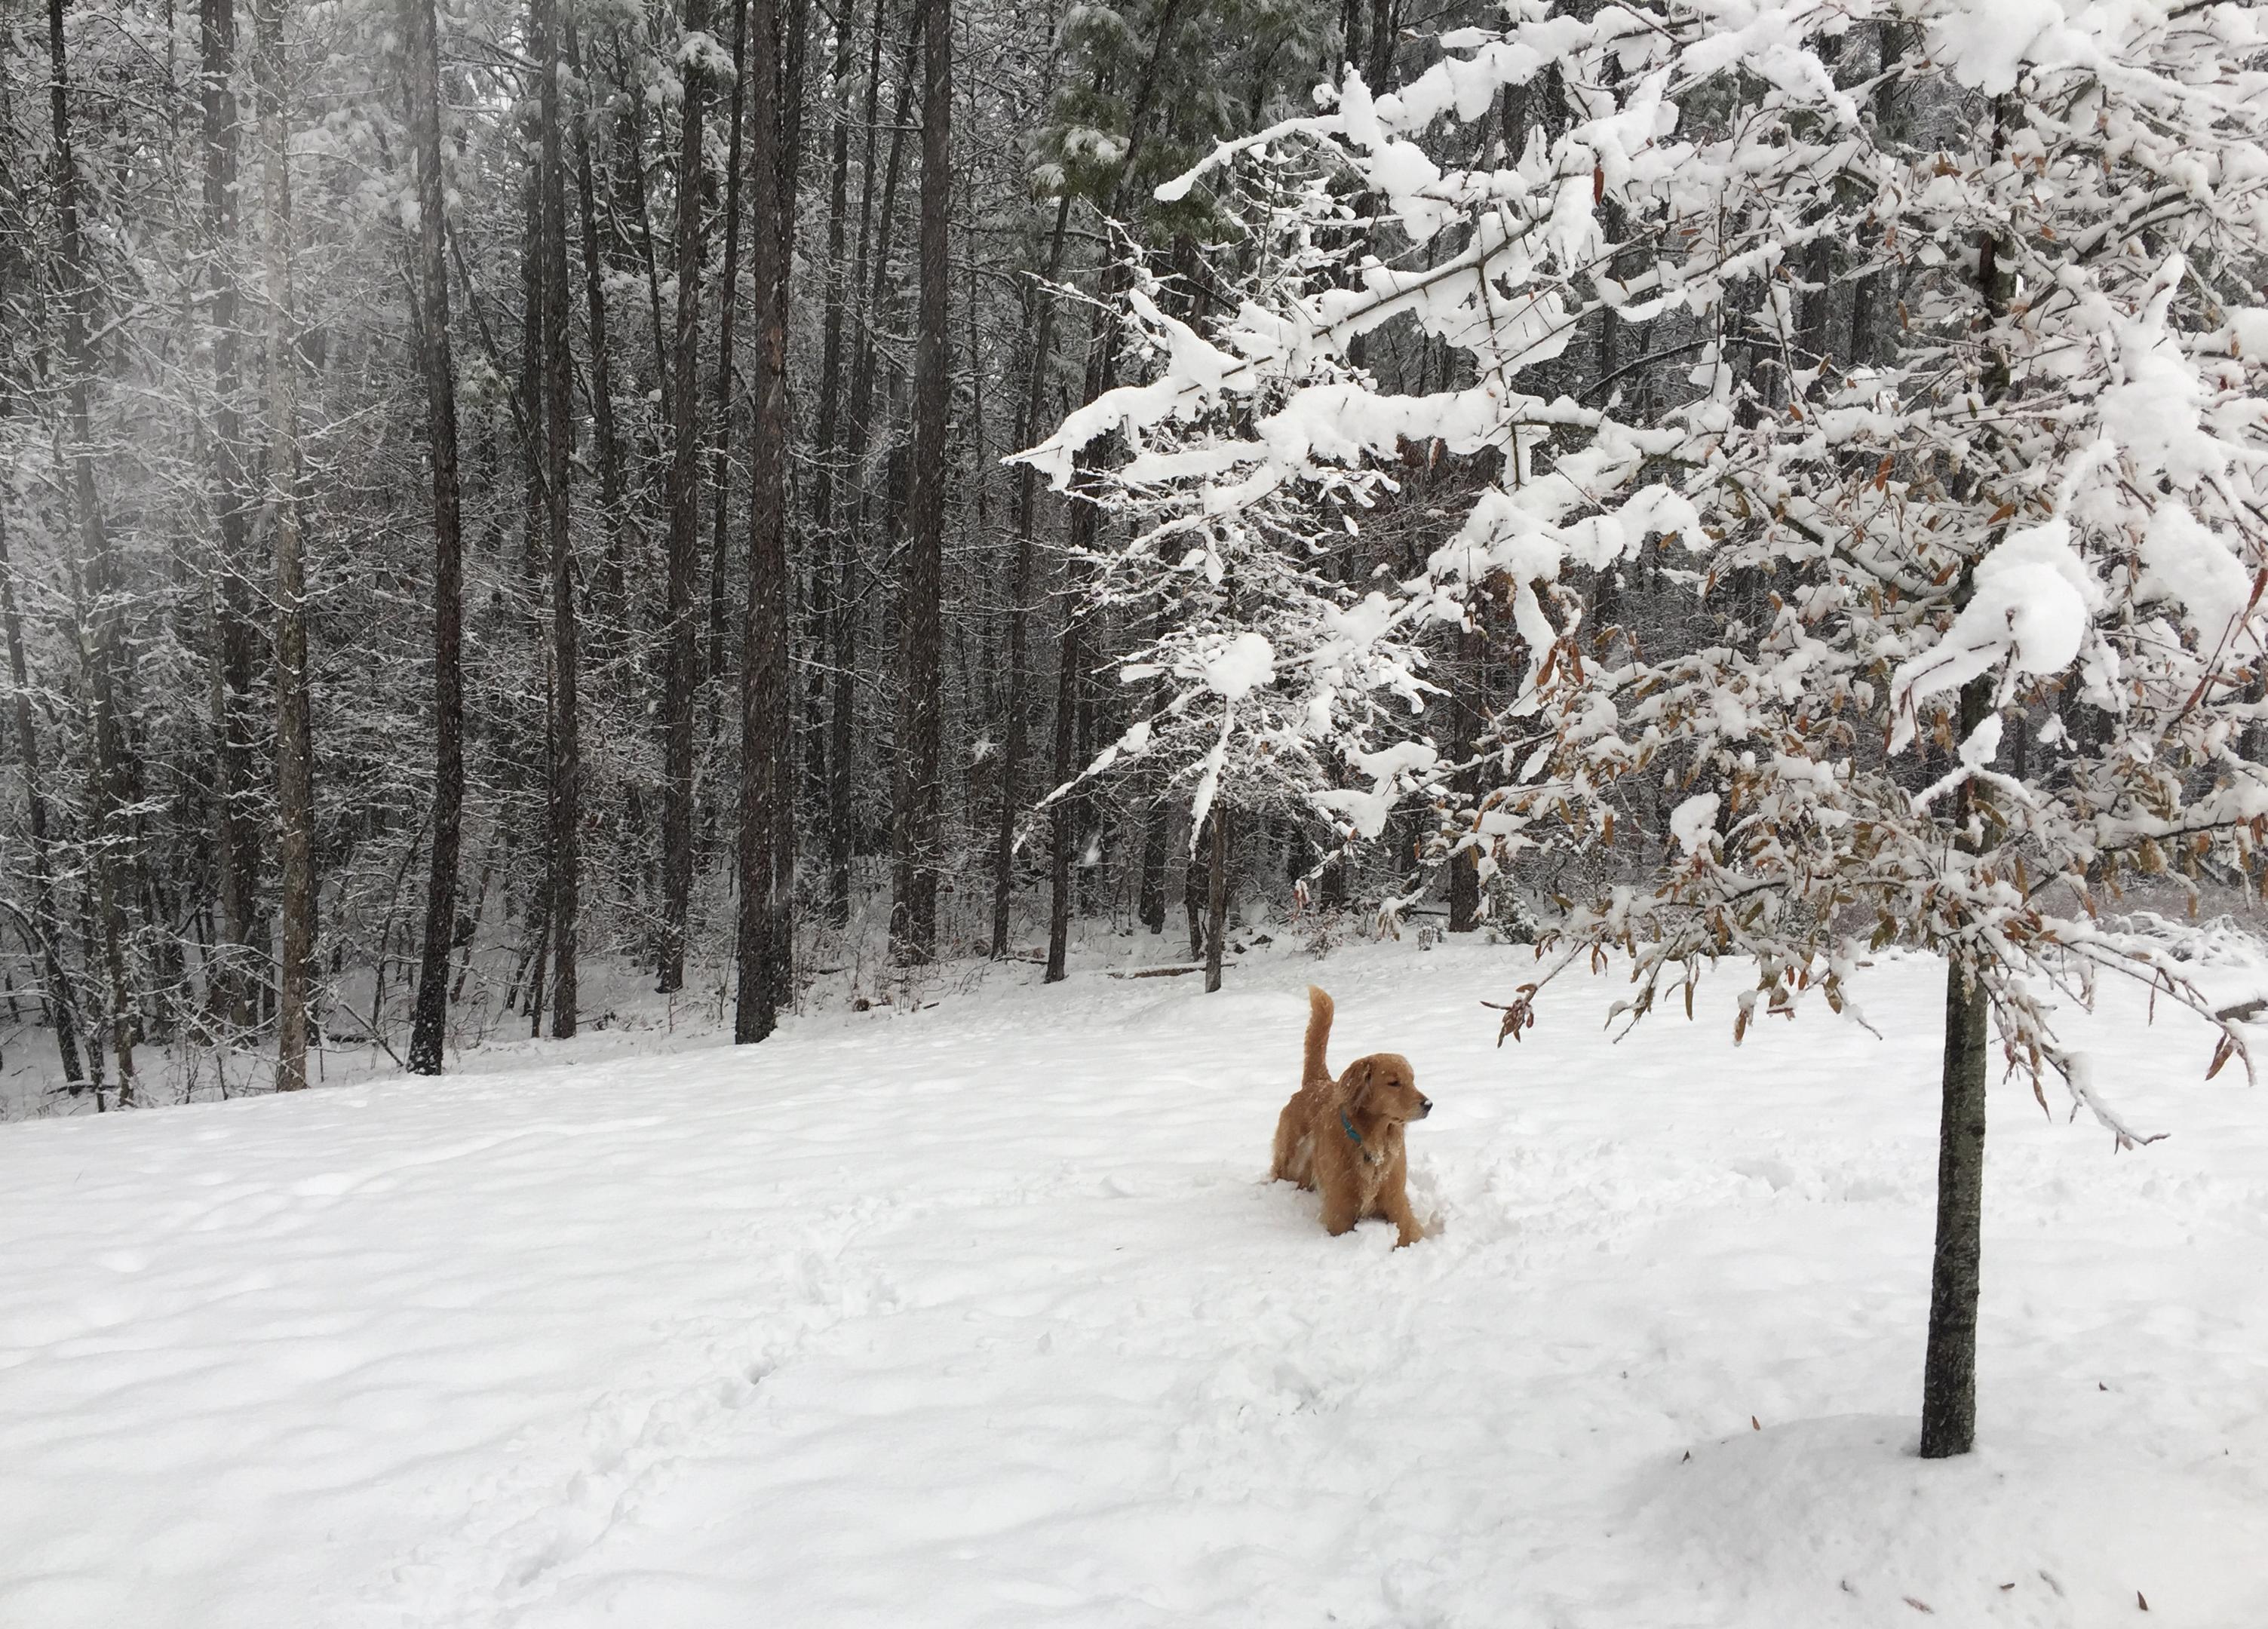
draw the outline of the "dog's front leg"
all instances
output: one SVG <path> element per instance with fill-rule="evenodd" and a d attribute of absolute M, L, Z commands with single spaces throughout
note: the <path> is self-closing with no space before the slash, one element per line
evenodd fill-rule
<path fill-rule="evenodd" d="M 1352 1230 L 1360 1214 L 1360 1206 L 1355 1184 L 1343 1176 L 1338 1181 L 1324 1181 L 1320 1171 L 1317 1175 L 1323 1193 L 1322 1220 L 1327 1234 L 1336 1237 Z"/>
<path fill-rule="evenodd" d="M 1375 1207 L 1375 1213 L 1395 1224 L 1397 1229 L 1397 1249 L 1424 1238 L 1424 1231 L 1413 1215 L 1406 1192 L 1406 1160 L 1397 1156 L 1381 1184 Z"/>

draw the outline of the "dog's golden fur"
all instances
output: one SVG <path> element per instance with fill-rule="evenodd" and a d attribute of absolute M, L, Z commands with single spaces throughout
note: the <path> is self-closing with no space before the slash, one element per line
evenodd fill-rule
<path fill-rule="evenodd" d="M 1329 996 L 1319 987 L 1309 986 L 1310 1014 L 1306 1033 L 1301 1085 L 1278 1116 L 1271 1176 L 1322 1192 L 1323 1225 L 1333 1236 L 1346 1233 L 1363 1217 L 1376 1216 L 1395 1224 L 1399 1248 L 1423 1236 L 1406 1197 L 1405 1123 L 1429 1115 L 1432 1104 L 1417 1088 L 1409 1060 L 1398 1054 L 1375 1053 L 1356 1060 L 1335 1080 L 1325 1059 L 1336 1008 Z"/>

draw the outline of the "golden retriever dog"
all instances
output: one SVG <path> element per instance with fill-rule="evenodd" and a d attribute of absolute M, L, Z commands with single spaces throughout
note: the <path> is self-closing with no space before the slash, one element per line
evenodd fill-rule
<path fill-rule="evenodd" d="M 1301 1085 L 1281 1112 L 1275 1139 L 1272 1178 L 1322 1192 L 1323 1226 L 1332 1236 L 1348 1233 L 1364 1217 L 1380 1217 L 1396 1225 L 1398 1249 L 1424 1236 L 1407 1198 L 1404 1125 L 1429 1115 L 1432 1104 L 1415 1087 L 1413 1069 L 1402 1055 L 1378 1052 L 1356 1060 L 1335 1080 L 1325 1060 L 1336 1007 L 1328 993 L 1311 984 Z"/>

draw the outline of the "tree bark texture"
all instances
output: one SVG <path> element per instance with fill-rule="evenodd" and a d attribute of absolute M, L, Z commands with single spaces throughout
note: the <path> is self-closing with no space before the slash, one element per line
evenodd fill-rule
<path fill-rule="evenodd" d="M 899 599 L 902 697 L 895 757 L 894 827 L 896 832 L 891 932 L 895 956 L 902 964 L 924 964 L 935 957 L 941 816 L 942 647 L 942 569 L 949 376 L 947 238 L 952 180 L 949 166 L 953 66 L 950 0 L 927 0 L 924 48 L 923 159 L 918 248 L 919 280 L 914 396 L 914 460 L 909 542 Z"/>
<path fill-rule="evenodd" d="M 667 397 L 672 442 L 666 498 L 669 529 L 666 570 L 666 674 L 663 697 L 664 774 L 661 870 L 663 892 L 657 987 L 665 994 L 682 989 L 693 863 L 694 726 L 699 651 L 694 588 L 699 570 L 699 471 L 701 446 L 698 380 L 701 271 L 703 254 L 703 115 L 709 92 L 706 71 L 689 61 L 684 67 L 674 259 L 677 295 Z M 710 18 L 706 0 L 687 0 L 686 31 L 705 30 Z"/>
<path fill-rule="evenodd" d="M 1216 800 L 1210 812 L 1210 849 L 1207 887 L 1207 921 L 1204 987 L 1209 994 L 1221 989 L 1228 885 L 1228 874 L 1232 815 L 1226 803 Z"/>
<path fill-rule="evenodd" d="M 1980 1285 L 1984 1153 L 1985 1134 L 1989 997 L 1956 954 L 1948 956 L 1932 1292 L 1925 1366 L 1920 1455 L 1927 1459 L 1967 1454 L 1973 1448 L 1976 1409 L 1976 1346 Z M 1992 710 L 1992 675 L 1971 679 L 1960 691 L 1961 740 L 1966 738 Z M 1958 792 L 1957 824 L 1974 807 L 1974 792 L 1965 784 Z"/>
<path fill-rule="evenodd" d="M 317 888 L 313 854 L 313 767 L 304 541 L 298 504 L 301 458 L 298 422 L 291 200 L 284 47 L 285 0 L 267 0 L 258 10 L 260 101 L 263 136 L 267 301 L 269 307 L 267 373 L 272 432 L 269 458 L 267 506 L 272 534 L 276 601 L 276 771 L 281 927 L 277 987 L 277 1090 L 298 1090 L 307 1085 L 308 1010 L 316 920 Z"/>
<path fill-rule="evenodd" d="M 62 925 L 55 908 L 48 808 L 12 564 L 9 552 L 6 521 L 7 493 L 0 490 L 0 624 L 4 624 L 12 693 L 12 708 L 18 756 L 26 788 L 33 911 L 45 993 L 67 1084 L 77 1093 L 86 1079 L 78 1047 L 77 1000 L 62 958 Z M 9 402 L 0 397 L 0 416 L 4 416 Z"/>
<path fill-rule="evenodd" d="M 247 472 L 241 402 L 239 171 L 240 143 L 238 105 L 232 85 L 239 52 L 233 0 L 199 0 L 203 203 L 210 238 L 212 362 L 215 397 L 212 422 L 212 508 L 217 536 L 216 558 L 217 672 L 215 858 L 225 932 L 211 1006 L 240 1034 L 257 1019 L 252 991 L 261 977 L 253 943 L 258 888 L 258 852 L 252 807 L 254 704 L 252 691 L 257 632 L 252 623 L 249 514 L 253 500 Z"/>
<path fill-rule="evenodd" d="M 418 202 L 417 283 L 418 352 L 425 385 L 434 522 L 435 711 L 436 771 L 431 851 L 420 970 L 407 1066 L 414 1074 L 441 1072 L 461 832 L 463 784 L 461 644 L 462 559 L 454 375 L 450 335 L 437 26 L 434 0 L 404 0 L 411 131 Z"/>
<path fill-rule="evenodd" d="M 793 744 L 790 689 L 790 607 L 793 586 L 788 560 L 786 342 L 788 243 L 778 234 L 781 134 L 779 18 L 777 0 L 749 0 L 747 184 L 749 213 L 758 225 L 752 242 L 753 313 L 755 326 L 747 572 L 740 679 L 741 791 L 737 857 L 740 896 L 736 924 L 736 1043 L 759 1043 L 771 1034 L 792 992 L 793 910 Z"/>
<path fill-rule="evenodd" d="M 49 0 L 50 113 L 55 154 L 55 205 L 58 225 L 57 259 L 64 320 L 64 363 L 77 553 L 71 563 L 80 658 L 93 704 L 92 822 L 98 837 L 92 865 L 97 921 L 108 985 L 111 1040 L 118 1061 L 120 1107 L 132 1106 L 136 1090 L 134 1050 L 136 1015 L 126 960 L 126 925 L 120 868 L 133 837 L 123 810 L 128 800 L 123 733 L 115 695 L 118 650 L 116 578 L 94 474 L 91 391 L 94 363 L 89 333 L 92 284 L 77 203 L 79 181 L 71 142 L 63 0 Z"/>
<path fill-rule="evenodd" d="M 569 336 L 570 303 L 562 96 L 562 16 L 558 0 L 537 0 L 543 24 L 538 55 L 543 69 L 541 99 L 541 266 L 544 320 L 542 368 L 545 403 L 545 501 L 550 582 L 553 715 L 548 790 L 549 888 L 552 899 L 552 1035 L 558 1039 L 572 1038 L 578 1028 L 581 795 L 579 715 L 579 630 L 570 511 L 570 475 L 575 424 Z"/>

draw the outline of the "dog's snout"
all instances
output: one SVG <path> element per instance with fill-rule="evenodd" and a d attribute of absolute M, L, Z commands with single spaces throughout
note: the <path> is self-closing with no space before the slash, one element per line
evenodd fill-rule
<path fill-rule="evenodd" d="M 1429 1116 L 1433 1105 L 1429 1098 L 1421 1095 L 1419 1099 L 1418 1117 L 1422 1118 Z"/>

